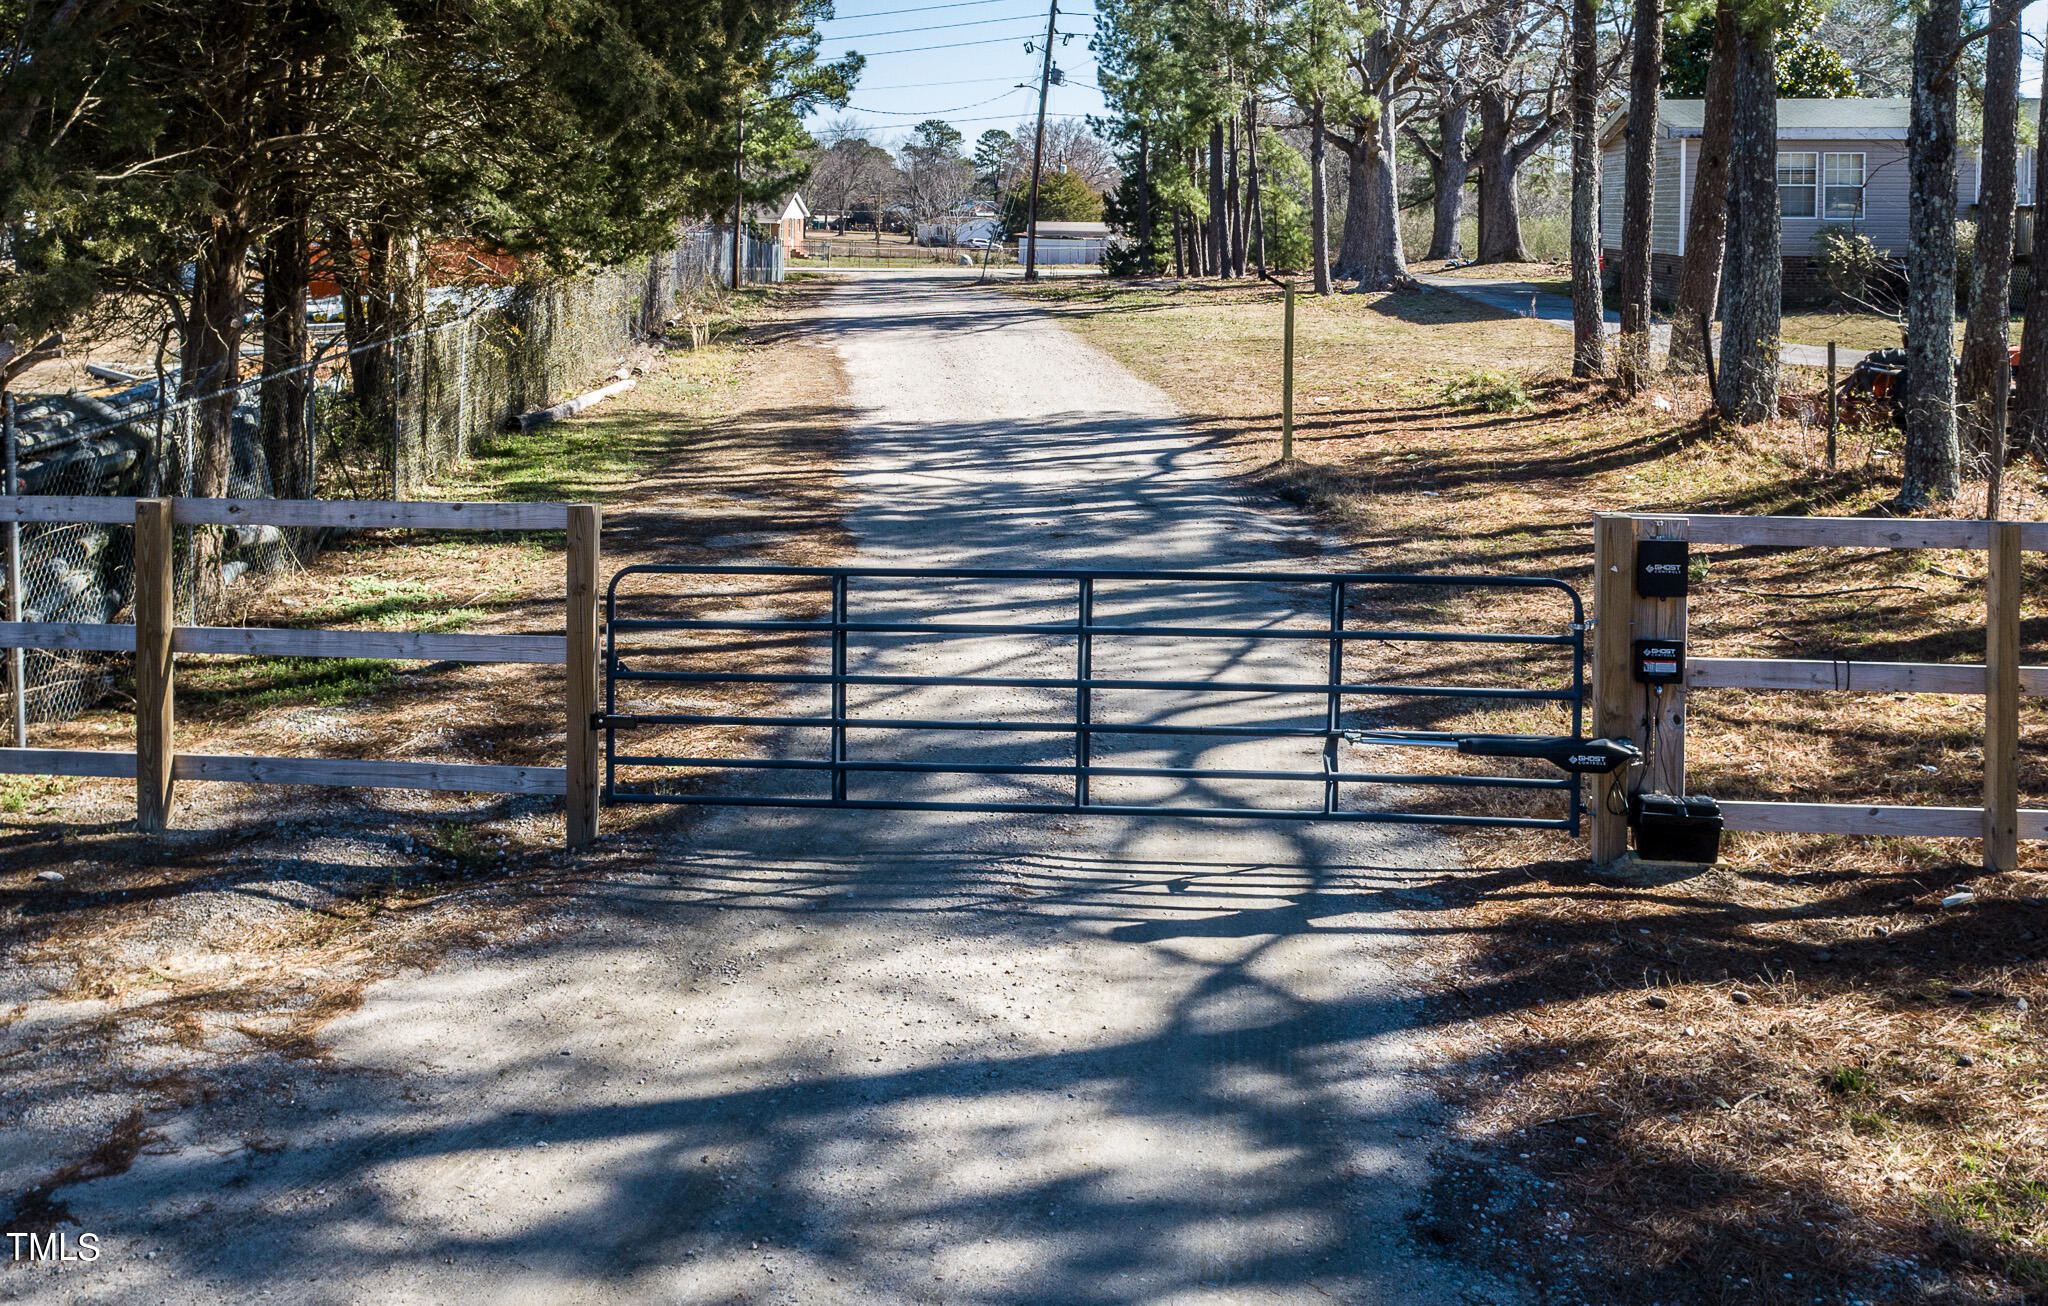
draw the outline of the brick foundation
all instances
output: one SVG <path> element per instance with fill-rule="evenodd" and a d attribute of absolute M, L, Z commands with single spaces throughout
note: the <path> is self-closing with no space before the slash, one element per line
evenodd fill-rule
<path fill-rule="evenodd" d="M 1804 305 L 1825 302 L 1830 296 L 1817 268 L 1809 257 L 1799 256 L 1784 258 L 1782 267 L 1783 299 L 1786 305 Z M 1685 262 L 1682 257 L 1666 253 L 1652 253 L 1653 296 L 1661 303 L 1668 306 L 1675 298 Z"/>

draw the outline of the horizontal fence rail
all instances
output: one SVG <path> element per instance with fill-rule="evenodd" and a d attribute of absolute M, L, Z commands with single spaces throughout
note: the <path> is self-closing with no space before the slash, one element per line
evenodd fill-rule
<path fill-rule="evenodd" d="M 2048 550 L 2048 523 L 1864 518 L 1809 518 L 1645 514 L 1596 517 L 1596 728 L 1616 728 L 1646 742 L 1640 722 L 1652 715 L 1658 722 L 1656 769 L 1634 784 L 1679 793 L 1684 787 L 1686 692 L 1697 689 L 1957 694 L 1985 697 L 1983 807 L 1946 807 L 1723 800 L 1719 804 L 1726 829 L 1741 831 L 1983 839 L 1986 867 L 2009 870 L 2017 865 L 2018 840 L 2048 838 L 2048 812 L 2018 807 L 2018 714 L 2022 696 L 2048 696 L 2048 666 L 2020 665 L 2021 554 Z M 1758 548 L 1968 549 L 1987 553 L 1986 662 L 1944 664 L 1878 662 L 1861 660 L 1687 657 L 1683 682 L 1656 696 L 1632 681 L 1629 652 L 1631 638 L 1686 639 L 1688 599 L 1642 599 L 1633 590 L 1635 547 L 1645 538 Z M 1626 851 L 1628 835 L 1618 808 L 1602 791 L 1625 782 L 1619 777 L 1596 784 L 1593 858 L 1610 863 Z"/>
<path fill-rule="evenodd" d="M 1560 703 L 1579 733 L 1584 686 L 1583 611 L 1575 590 L 1552 578 L 1210 571 L 953 568 L 850 568 L 640 565 L 616 573 L 606 596 L 605 795 L 608 802 L 975 812 L 1195 816 L 1577 829 L 1579 777 L 1372 772 L 1341 765 L 1338 744 L 1347 697 Z M 1384 683 L 1345 676 L 1346 650 L 1361 642 L 1548 646 L 1563 654 L 1562 688 Z M 1556 631 L 1512 633 L 1349 625 L 1346 602 L 1367 590 L 1538 590 L 1557 594 L 1563 611 Z M 1322 679 L 1108 674 L 1101 667 L 1103 651 L 1165 641 L 1234 641 L 1246 647 L 1310 645 L 1325 664 Z M 1280 587 L 1316 596 L 1293 625 L 1112 620 L 1098 611 L 1105 586 L 1121 601 L 1140 601 L 1145 586 Z M 853 670 L 851 655 L 992 638 L 1039 641 L 1039 656 L 1060 658 L 1071 671 L 1062 675 L 906 673 Z M 1101 740 L 1116 737 L 1195 740 L 1314 740 L 1323 746 L 1319 767 L 1107 764 L 1094 756 Z M 829 610 L 827 617 L 622 616 L 622 591 L 633 602 L 720 599 L 714 590 L 675 591 L 675 581 L 796 580 Z M 1070 705 L 1059 719 L 1027 720 L 1010 714 L 887 716 L 850 709 L 847 691 L 861 688 L 1048 692 Z M 1343 806 L 1342 785 L 1507 789 L 1564 795 L 1562 816 L 1413 812 Z M 1107 802 L 1091 786 L 1103 778 L 1276 781 L 1322 787 L 1313 807 Z M 1235 705 L 1277 695 L 1319 700 L 1313 721 L 1189 722 L 1101 719 L 1106 694 L 1229 695 Z M 817 687 L 828 691 L 830 705 L 816 712 L 622 710 L 621 695 L 634 685 Z M 949 736 L 1067 736 L 1070 760 L 928 760 L 851 754 L 860 739 L 929 731 Z M 821 732 L 820 756 L 792 756 L 782 743 L 766 758 L 681 755 L 628 747 L 620 736 L 664 727 L 742 727 Z M 965 776 L 1058 778 L 1068 782 L 1065 801 L 963 801 L 849 793 L 851 778 Z M 953 582 L 994 585 L 1007 603 L 1063 606 L 1072 619 L 972 621 L 948 614 L 872 617 L 855 610 L 871 602 L 901 610 L 915 586 Z M 811 775 L 829 784 L 829 794 L 686 792 L 620 777 L 634 767 Z M 822 670 L 758 670 L 745 641 L 765 635 L 809 649 Z M 708 669 L 680 670 L 647 665 L 670 655 L 710 659 Z M 644 582 L 663 586 L 653 595 L 633 589 Z"/>
<path fill-rule="evenodd" d="M 129 752 L 25 748 L 0 749 L 0 773 L 135 779 L 139 826 L 147 831 L 166 828 L 175 781 L 202 781 L 558 796 L 567 802 L 569 846 L 588 844 L 597 834 L 597 641 L 598 513 L 592 506 L 558 503 L 475 503 L 202 499 L 159 500 L 62 496 L 0 496 L 0 522 L 133 523 L 137 534 L 134 625 L 0 621 L 0 647 L 127 653 L 136 655 L 136 750 Z M 561 635 L 180 626 L 172 624 L 172 529 L 178 525 L 250 525 L 567 533 L 565 624 Z M 173 669 L 176 654 L 411 660 L 454 663 L 559 665 L 567 668 L 567 760 L 562 768 L 357 759 L 260 757 L 178 752 L 174 750 Z"/>

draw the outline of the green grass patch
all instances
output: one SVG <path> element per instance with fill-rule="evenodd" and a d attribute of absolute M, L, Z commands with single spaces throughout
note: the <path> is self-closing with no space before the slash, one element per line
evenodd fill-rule
<path fill-rule="evenodd" d="M 350 658 L 346 659 L 249 657 L 225 661 L 192 660 L 179 671 L 179 698 L 195 705 L 229 705 L 245 711 L 277 706 L 332 706 L 366 697 L 392 684 L 402 663 L 381 659 Z"/>
<path fill-rule="evenodd" d="M 1523 412 L 1533 406 L 1523 379 L 1504 372 L 1486 369 L 1474 369 L 1447 382 L 1443 388 L 1444 399 L 1449 403 L 1491 413 Z"/>

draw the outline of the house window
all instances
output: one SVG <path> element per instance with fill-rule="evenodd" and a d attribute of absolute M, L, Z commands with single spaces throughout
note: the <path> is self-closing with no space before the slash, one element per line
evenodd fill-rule
<path fill-rule="evenodd" d="M 1829 153 L 1822 157 L 1822 214 L 1830 220 L 1861 220 L 1864 215 L 1864 155 L 1860 153 Z"/>
<path fill-rule="evenodd" d="M 1780 197 L 1782 218 L 1814 218 L 1817 214 L 1819 170 L 1817 153 L 1812 152 L 1780 152 L 1777 157 L 1777 179 Z"/>

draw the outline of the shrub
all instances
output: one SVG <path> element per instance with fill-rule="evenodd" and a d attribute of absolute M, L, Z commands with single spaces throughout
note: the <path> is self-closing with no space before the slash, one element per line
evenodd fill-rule
<path fill-rule="evenodd" d="M 1895 275 L 1895 263 L 1890 252 L 1877 246 L 1867 233 L 1839 224 L 1827 224 L 1815 231 L 1816 265 L 1823 281 L 1834 296 L 1861 306 L 1870 305 L 1874 297 L 1885 296 Z"/>
<path fill-rule="evenodd" d="M 1448 403 L 1494 413 L 1524 411 L 1532 405 L 1522 378 L 1506 373 L 1483 369 L 1474 369 L 1447 382 L 1442 390 Z"/>

